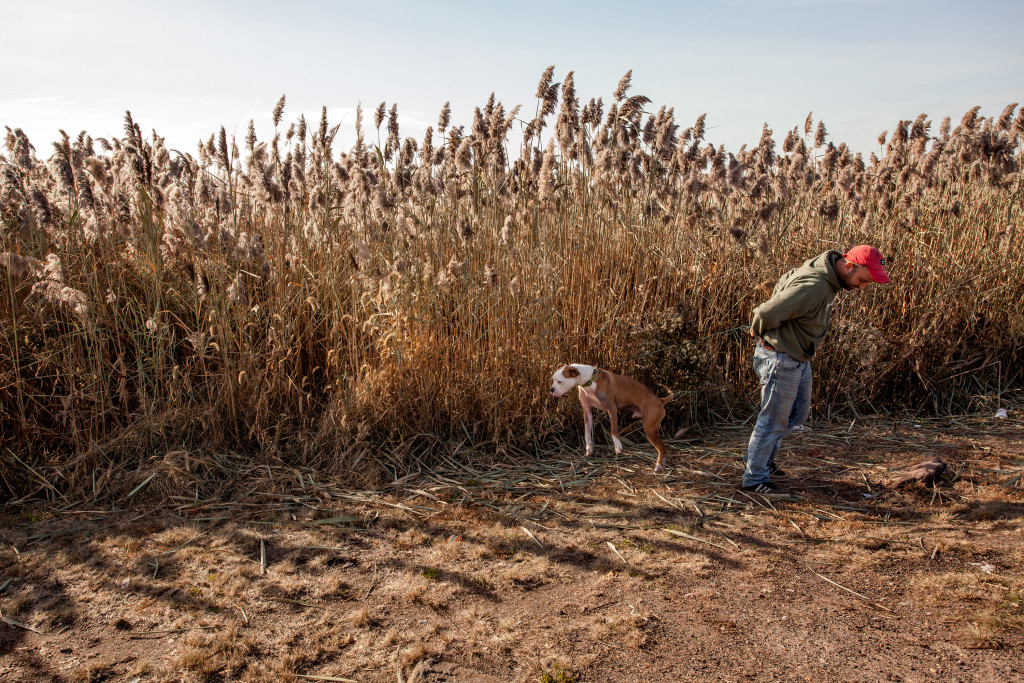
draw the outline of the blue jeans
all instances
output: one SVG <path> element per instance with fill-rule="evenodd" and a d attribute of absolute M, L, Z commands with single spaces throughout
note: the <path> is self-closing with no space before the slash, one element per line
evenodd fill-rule
<path fill-rule="evenodd" d="M 742 479 L 742 486 L 751 486 L 769 481 L 769 469 L 778 453 L 782 438 L 806 420 L 809 414 L 812 383 L 810 362 L 797 361 L 784 353 L 767 349 L 758 344 L 754 353 L 753 367 L 761 383 L 761 408 L 745 454 L 745 469 Z"/>

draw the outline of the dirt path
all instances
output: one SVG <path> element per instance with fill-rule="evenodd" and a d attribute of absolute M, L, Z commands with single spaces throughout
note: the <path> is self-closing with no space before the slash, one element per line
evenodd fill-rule
<path fill-rule="evenodd" d="M 789 437 L 780 460 L 798 497 L 776 501 L 736 492 L 745 429 L 722 430 L 702 440 L 676 441 L 667 476 L 654 476 L 645 442 L 617 457 L 605 448 L 590 462 L 570 454 L 416 477 L 377 492 L 344 491 L 308 472 L 237 501 L 170 499 L 158 506 L 115 511 L 24 507 L 3 509 L 0 525 L 0 681 L 430 681 L 1024 681 L 1024 569 L 1023 424 L 975 418 L 917 423 L 878 419 L 818 427 Z M 931 456 L 942 457 L 952 480 L 937 488 L 892 489 L 884 484 L 888 474 Z"/>

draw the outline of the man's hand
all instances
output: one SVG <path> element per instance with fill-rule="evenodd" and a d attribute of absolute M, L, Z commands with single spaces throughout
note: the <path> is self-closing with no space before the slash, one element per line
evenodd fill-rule
<path fill-rule="evenodd" d="M 751 337 L 757 338 L 758 336 L 754 331 L 753 327 L 751 325 L 748 329 L 748 331 Z"/>

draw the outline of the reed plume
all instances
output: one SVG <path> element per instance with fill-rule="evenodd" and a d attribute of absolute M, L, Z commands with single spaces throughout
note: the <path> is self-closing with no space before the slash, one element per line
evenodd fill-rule
<path fill-rule="evenodd" d="M 286 103 L 286 95 L 283 93 L 275 106 L 272 113 L 272 119 L 275 129 L 278 127 L 282 118 Z"/>
<path fill-rule="evenodd" d="M 357 106 L 353 147 L 334 150 L 338 128 L 323 109 L 313 129 L 302 114 L 286 124 L 284 95 L 270 113 L 274 138 L 259 141 L 254 120 L 245 133 L 242 154 L 222 126 L 188 154 L 175 154 L 126 113 L 123 135 L 109 139 L 60 133 L 48 159 L 39 159 L 23 131 L 7 126 L 0 183 L 0 324 L 17 345 L 1 346 L 0 445 L 19 449 L 34 470 L 78 493 L 101 454 L 127 471 L 144 465 L 138 454 L 180 443 L 202 452 L 236 451 L 263 463 L 282 456 L 356 478 L 390 476 L 437 456 L 469 458 L 452 443 L 502 449 L 552 444 L 566 416 L 544 404 L 542 387 L 553 363 L 579 357 L 678 389 L 673 421 L 697 423 L 751 409 L 746 338 L 735 329 L 745 321 L 762 285 L 818 250 L 870 240 L 891 260 L 894 284 L 842 302 L 835 314 L 854 332 L 877 341 L 868 381 L 845 385 L 845 369 L 868 362 L 845 344 L 823 346 L 814 405 L 833 411 L 905 404 L 938 411 L 986 406 L 988 386 L 1022 386 L 1019 302 L 1024 297 L 1020 201 L 1022 115 L 1015 104 L 988 118 L 973 107 L 952 131 L 946 118 L 933 138 L 928 116 L 898 122 L 867 160 L 836 139 L 810 113 L 778 139 L 767 124 L 753 146 L 730 150 L 709 140 L 707 114 L 680 131 L 677 110 L 630 91 L 628 71 L 608 101 L 580 97 L 571 71 L 558 83 L 552 66 L 540 76 L 535 114 L 526 121 L 492 93 L 467 122 L 453 122 L 449 102 L 420 141 L 401 137 L 397 103 L 374 108 L 380 156 L 365 139 L 362 106 Z M 635 332 L 668 320 L 680 322 L 686 338 L 657 344 Z M 23 473 L 0 483 L 4 493 L 29 493 L 32 477 Z M 101 495 L 128 494 L 127 482 L 107 484 Z M 972 304 L 948 306 L 950 287 Z M 69 429 L 53 416 L 75 414 Z M 684 355 L 700 339 L 699 359 Z"/>

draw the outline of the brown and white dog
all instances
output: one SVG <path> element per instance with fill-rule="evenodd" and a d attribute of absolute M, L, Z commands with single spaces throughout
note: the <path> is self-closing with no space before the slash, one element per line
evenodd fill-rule
<path fill-rule="evenodd" d="M 578 387 L 578 395 L 584 411 L 586 455 L 593 455 L 593 408 L 600 408 L 609 414 L 611 431 L 616 453 L 621 455 L 623 448 L 619 437 L 618 410 L 631 409 L 634 417 L 641 417 L 645 434 L 657 450 L 658 456 L 654 472 L 661 472 L 665 466 L 667 447 L 659 435 L 660 424 L 665 415 L 664 404 L 673 398 L 673 393 L 664 398 L 657 397 L 647 386 L 629 377 L 581 364 L 572 364 L 559 367 L 552 376 L 551 394 L 555 397 L 561 397 L 574 387 Z"/>

